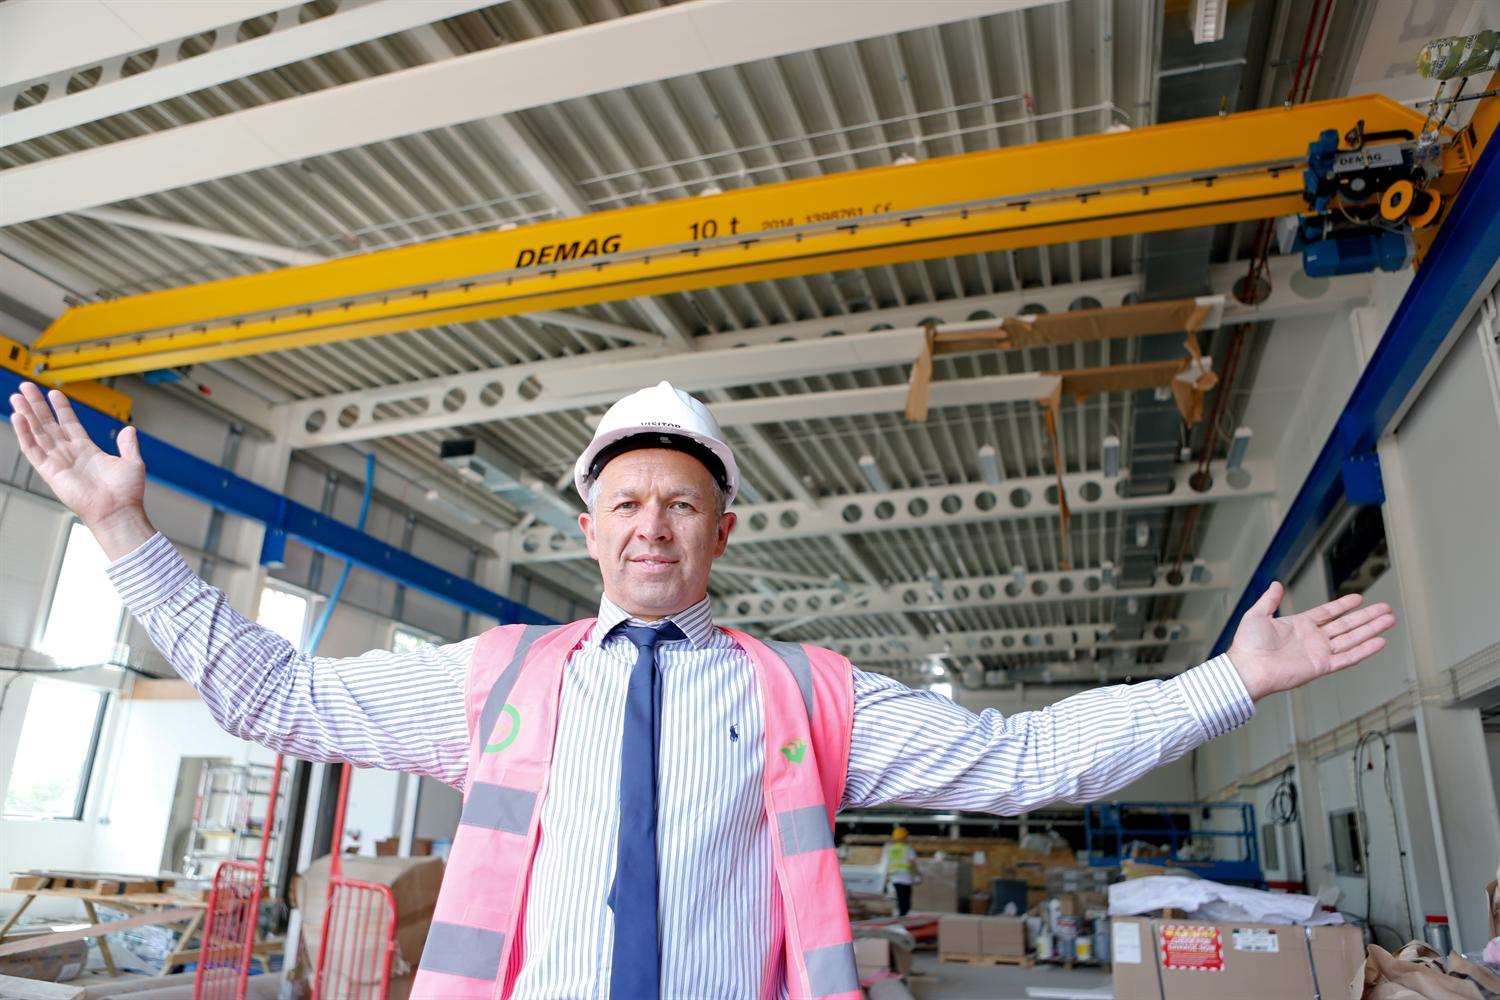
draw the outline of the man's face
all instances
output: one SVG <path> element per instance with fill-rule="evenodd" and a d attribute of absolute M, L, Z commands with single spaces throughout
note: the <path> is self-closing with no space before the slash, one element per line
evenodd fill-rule
<path fill-rule="evenodd" d="M 718 515 L 714 480 L 703 463 L 684 453 L 666 449 L 643 449 L 628 452 L 610 461 L 600 473 L 594 510 L 579 517 L 590 556 L 599 564 L 607 597 L 633 616 L 649 619 L 666 617 L 696 603 L 705 596 L 712 562 L 723 553 L 736 518 L 733 513 Z"/>

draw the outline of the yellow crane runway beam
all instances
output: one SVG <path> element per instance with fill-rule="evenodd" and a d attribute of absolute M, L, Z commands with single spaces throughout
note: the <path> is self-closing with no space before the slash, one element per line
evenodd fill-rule
<path fill-rule="evenodd" d="M 75 307 L 58 319 L 32 347 L 29 371 L 57 384 L 533 311 L 873 265 L 1269 217 L 1303 210 L 1301 173 L 1308 145 L 1323 129 L 1417 132 L 1423 116 L 1376 94 L 1230 115 L 866 170 L 634 207 L 512 229 L 465 236 Z M 1444 170 L 1460 172 L 1468 166 L 1461 147 L 1454 147 Z"/>
<path fill-rule="evenodd" d="M 131 399 L 123 393 L 94 381 L 79 381 L 69 386 L 68 393 L 71 398 L 97 409 L 122 422 L 129 422 L 132 406 Z M 29 349 L 21 343 L 0 334 L 0 369 L 5 369 L 30 378 Z M 60 383 L 44 377 L 34 379 L 46 387 L 58 387 Z"/>

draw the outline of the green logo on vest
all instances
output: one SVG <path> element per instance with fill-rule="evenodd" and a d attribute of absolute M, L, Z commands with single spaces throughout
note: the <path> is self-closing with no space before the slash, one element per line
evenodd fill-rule
<path fill-rule="evenodd" d="M 802 740 L 794 738 L 790 740 L 778 750 L 791 764 L 798 764 L 803 761 L 807 746 Z"/>
<path fill-rule="evenodd" d="M 521 719 L 519 711 L 513 705 L 506 703 L 501 710 L 502 716 L 509 718 L 511 724 L 509 733 L 499 742 L 485 744 L 483 748 L 484 752 L 497 752 L 502 751 L 509 747 L 517 737 L 521 728 Z"/>

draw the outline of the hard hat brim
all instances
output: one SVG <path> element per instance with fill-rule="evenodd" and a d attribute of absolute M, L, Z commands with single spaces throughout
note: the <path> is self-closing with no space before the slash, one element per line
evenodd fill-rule
<path fill-rule="evenodd" d="M 588 472 L 599 454 L 617 443 L 631 437 L 666 436 L 688 440 L 707 450 L 722 463 L 725 479 L 726 509 L 733 503 L 738 492 L 739 476 L 736 462 L 728 445 L 712 437 L 676 427 L 667 428 L 657 424 L 634 424 L 616 428 L 595 438 L 578 458 L 574 471 L 574 484 L 579 496 L 587 502 L 588 490 L 593 481 Z M 641 448 L 651 448 L 650 443 L 643 440 Z"/>

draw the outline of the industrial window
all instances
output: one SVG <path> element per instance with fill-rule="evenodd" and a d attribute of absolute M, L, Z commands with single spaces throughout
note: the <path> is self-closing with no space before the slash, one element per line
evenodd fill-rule
<path fill-rule="evenodd" d="M 81 820 L 108 699 L 107 693 L 86 685 L 38 678 L 32 687 L 3 804 L 3 814 L 8 818 Z"/>
<path fill-rule="evenodd" d="M 310 607 L 310 603 L 307 597 L 282 588 L 267 586 L 262 591 L 257 618 L 259 623 L 277 633 L 298 648 L 302 648 L 306 633 Z"/>
<path fill-rule="evenodd" d="M 1349 516 L 1343 528 L 1336 533 L 1324 551 L 1330 600 L 1354 593 L 1364 593 L 1390 566 L 1390 555 L 1380 506 L 1361 506 Z"/>
<path fill-rule="evenodd" d="M 1348 876 L 1364 876 L 1364 858 L 1362 842 L 1362 834 L 1355 809 L 1345 809 L 1330 814 L 1330 823 L 1336 873 Z"/>
<path fill-rule="evenodd" d="M 437 644 L 441 641 L 440 637 L 396 624 L 392 629 L 390 648 L 395 653 L 409 653 L 427 644 Z"/>
<path fill-rule="evenodd" d="M 118 647 L 124 614 L 122 602 L 105 573 L 109 561 L 88 529 L 82 523 L 74 522 L 71 527 L 43 630 L 36 648 L 62 666 L 100 665 L 120 661 L 122 652 Z"/>

